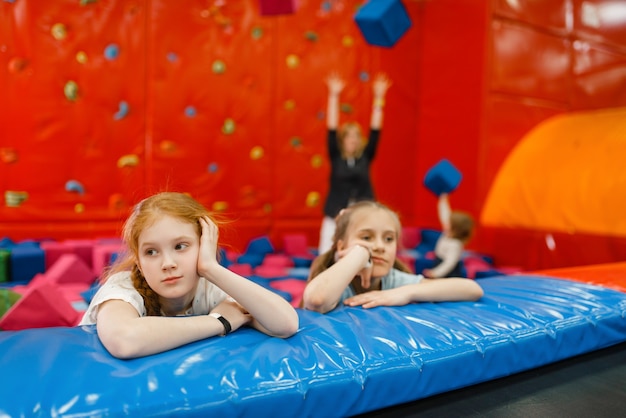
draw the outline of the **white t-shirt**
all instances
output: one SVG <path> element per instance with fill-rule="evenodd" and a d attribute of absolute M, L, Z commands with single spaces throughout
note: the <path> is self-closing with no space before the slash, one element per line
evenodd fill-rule
<path fill-rule="evenodd" d="M 90 325 L 96 323 L 98 308 L 104 302 L 115 299 L 124 301 L 132 305 L 140 316 L 146 316 L 146 311 L 142 297 L 132 284 L 131 275 L 130 271 L 122 271 L 111 276 L 107 280 L 96 293 L 90 303 L 79 325 Z M 186 313 L 189 315 L 206 315 L 216 306 L 229 296 L 218 287 L 207 280 L 200 278 L 192 305 L 191 309 Z"/>

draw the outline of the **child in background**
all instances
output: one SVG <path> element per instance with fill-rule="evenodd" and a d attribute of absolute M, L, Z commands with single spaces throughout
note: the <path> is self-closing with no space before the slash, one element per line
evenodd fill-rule
<path fill-rule="evenodd" d="M 183 193 L 165 192 L 148 198 L 137 204 L 124 226 L 123 236 L 128 252 L 105 274 L 102 286 L 92 300 L 79 325 L 96 324 L 98 335 L 103 344 L 113 356 L 121 358 L 135 358 L 161 352 L 213 336 L 225 335 L 247 324 L 269 335 L 284 338 L 291 336 L 298 330 L 298 314 L 286 299 L 221 266 L 217 259 L 218 229 L 206 208 L 194 199 Z"/>
<path fill-rule="evenodd" d="M 466 213 L 451 210 L 447 193 L 441 193 L 438 199 L 438 214 L 442 228 L 442 233 L 437 242 L 434 250 L 435 256 L 435 262 L 432 268 L 428 269 L 424 269 L 423 274 L 428 278 L 463 277 L 463 271 L 462 258 L 465 245 L 472 236 L 474 224 L 473 219 Z"/>
<path fill-rule="evenodd" d="M 360 124 L 354 121 L 348 121 L 339 126 L 339 96 L 345 85 L 345 81 L 336 73 L 331 73 L 326 80 L 328 89 L 327 112 L 327 148 L 331 169 L 329 180 L 329 190 L 324 206 L 324 216 L 320 230 L 319 253 L 324 253 L 330 249 L 335 228 L 335 218 L 341 209 L 345 208 L 351 203 L 361 200 L 373 200 L 375 196 L 370 176 L 370 168 L 375 156 L 382 129 L 386 93 L 392 84 L 388 77 L 382 73 L 377 74 L 373 80 L 372 87 L 373 97 L 368 140 L 365 138 Z"/>
<path fill-rule="evenodd" d="M 303 308 L 323 313 L 327 313 L 342 303 L 349 306 L 361 306 L 366 309 L 378 306 L 398 306 L 416 302 L 426 302 L 476 300 L 483 296 L 483 290 L 475 281 L 461 278 L 449 279 L 430 279 L 414 274 L 396 258 L 401 226 L 398 215 L 382 204 L 370 201 L 362 201 L 354 204 L 340 212 L 336 219 L 337 225 L 331 249 L 314 260 L 309 278 L 303 294 Z"/>

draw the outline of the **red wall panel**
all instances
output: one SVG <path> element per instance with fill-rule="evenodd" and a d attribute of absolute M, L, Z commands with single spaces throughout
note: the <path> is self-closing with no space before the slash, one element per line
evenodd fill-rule
<path fill-rule="evenodd" d="M 619 48 L 623 49 L 626 45 L 626 2 L 619 0 L 572 0 L 573 9 L 572 13 L 573 29 L 576 37 Z"/>
<path fill-rule="evenodd" d="M 581 40 L 576 40 L 573 46 L 573 63 L 572 78 L 573 82 L 572 105 L 573 109 L 583 109 L 612 107 L 623 105 L 626 101 L 626 53 L 608 49 L 598 44 Z"/>
<path fill-rule="evenodd" d="M 513 1 L 509 0 L 493 0 L 493 15 L 521 23 L 543 28 L 544 30 L 557 31 L 564 35 L 566 29 L 571 25 L 570 0 L 517 0 Z"/>
<path fill-rule="evenodd" d="M 257 0 L 218 2 L 194 0 L 181 4 L 157 0 L 116 1 L 102 0 L 83 5 L 73 0 L 18 0 L 0 3 L 0 192 L 28 192 L 28 199 L 18 207 L 0 205 L 0 230 L 16 239 L 48 236 L 61 238 L 116 234 L 129 207 L 147 194 L 167 188 L 190 192 L 204 203 L 236 221 L 225 228 L 224 238 L 242 249 L 249 238 L 268 233 L 279 243 L 283 232 L 306 232 L 312 245 L 316 243 L 328 173 L 325 145 L 325 76 L 335 68 L 349 81 L 342 98 L 342 120 L 355 119 L 367 127 L 371 102 L 371 77 L 379 70 L 389 74 L 394 83 L 388 94 L 382 140 L 372 171 L 377 197 L 397 209 L 407 225 L 438 227 L 434 198 L 421 183 L 425 172 L 442 157 L 450 160 L 464 173 L 461 185 L 451 198 L 454 207 L 469 211 L 478 219 L 493 178 L 516 142 L 539 122 L 563 111 L 625 106 L 624 3 L 615 0 L 493 1 L 457 0 L 403 1 L 413 23 L 410 29 L 391 49 L 367 45 L 352 17 L 362 0 L 300 1 L 296 14 L 261 17 Z M 473 247 L 494 254 L 504 248 L 479 230 Z M 75 81 L 79 94 L 74 101 L 63 96 L 67 81 Z M 65 25 L 65 36 L 55 36 L 56 23 Z M 70 180 L 81 187 L 66 188 Z"/>
<path fill-rule="evenodd" d="M 491 57 L 491 89 L 497 92 L 567 103 L 569 90 L 568 77 L 570 69 L 570 41 L 562 37 L 546 34 L 529 27 L 505 21 L 495 20 L 492 26 L 492 38 L 493 43 Z"/>

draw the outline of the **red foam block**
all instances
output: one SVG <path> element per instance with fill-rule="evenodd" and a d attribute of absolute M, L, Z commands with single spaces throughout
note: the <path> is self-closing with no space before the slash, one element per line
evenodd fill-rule
<path fill-rule="evenodd" d="M 123 252 L 126 248 L 124 244 L 117 242 L 111 243 L 100 243 L 95 245 L 93 249 L 92 257 L 93 267 L 93 271 L 96 276 L 100 276 L 103 272 L 111 263 L 112 259 L 115 254 L 119 254 Z"/>
<path fill-rule="evenodd" d="M 0 329 L 7 331 L 10 330 L 20 330 L 32 328 L 39 328 L 63 326 L 76 326 L 80 320 L 81 314 L 72 307 L 70 303 L 66 300 L 61 292 L 57 289 L 55 284 L 41 279 L 35 286 L 31 285 L 18 301 L 12 306 L 0 320 Z"/>
<path fill-rule="evenodd" d="M 74 252 L 73 251 L 73 248 L 63 242 L 53 241 L 45 241 L 40 243 L 40 248 L 44 250 L 45 256 L 45 266 L 46 270 L 50 269 L 54 264 L 62 255 Z"/>
<path fill-rule="evenodd" d="M 309 251 L 306 235 L 302 234 L 288 234 L 283 237 L 284 247 L 284 251 L 287 255 L 294 256 L 298 256 L 302 257 L 311 256 L 311 254 Z"/>
<path fill-rule="evenodd" d="M 49 270 L 45 272 L 46 279 L 54 283 L 60 284 L 71 283 L 83 283 L 89 285 L 93 283 L 96 277 L 95 273 L 86 265 L 78 255 L 74 254 L 65 254 L 60 257 Z"/>
<path fill-rule="evenodd" d="M 291 14 L 296 12 L 297 6 L 297 0 L 260 0 L 260 15 L 270 15 Z"/>
<path fill-rule="evenodd" d="M 262 265 L 264 266 L 281 267 L 293 267 L 294 263 L 292 259 L 288 256 L 283 254 L 267 254 L 264 258 Z"/>
<path fill-rule="evenodd" d="M 289 293 L 292 297 L 291 304 L 295 307 L 299 307 L 301 303 L 303 293 L 306 286 L 306 281 L 302 280 L 294 279 L 287 279 L 283 280 L 279 280 L 273 281 L 269 284 L 272 288 Z"/>

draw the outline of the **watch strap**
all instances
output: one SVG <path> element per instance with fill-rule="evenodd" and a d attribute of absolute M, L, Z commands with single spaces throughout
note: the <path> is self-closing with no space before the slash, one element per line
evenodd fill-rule
<path fill-rule="evenodd" d="M 209 316 L 211 316 L 219 320 L 222 324 L 224 328 L 224 333 L 221 335 L 226 335 L 230 333 L 232 329 L 230 322 L 223 316 L 221 314 L 217 313 L 210 313 Z"/>

